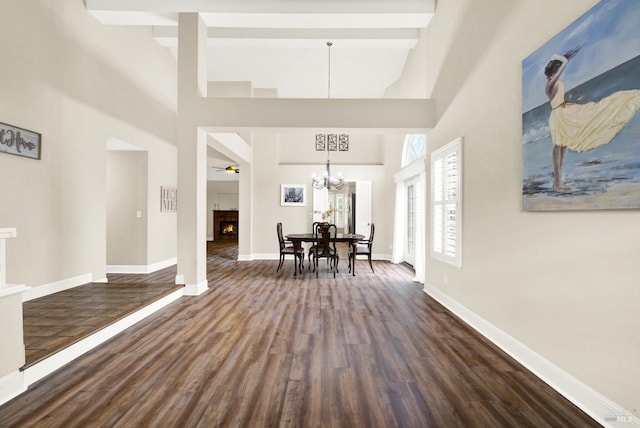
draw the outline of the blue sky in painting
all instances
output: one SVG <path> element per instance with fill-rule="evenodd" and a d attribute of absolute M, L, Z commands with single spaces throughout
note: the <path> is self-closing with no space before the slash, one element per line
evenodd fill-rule
<path fill-rule="evenodd" d="M 523 113 L 548 101 L 544 91 L 546 79 L 543 72 L 546 65 L 553 54 L 562 54 L 572 48 L 583 45 L 580 52 L 573 58 L 562 76 L 568 90 L 630 59 L 640 55 L 640 0 L 603 0 L 525 59 L 522 64 L 523 100 Z"/>

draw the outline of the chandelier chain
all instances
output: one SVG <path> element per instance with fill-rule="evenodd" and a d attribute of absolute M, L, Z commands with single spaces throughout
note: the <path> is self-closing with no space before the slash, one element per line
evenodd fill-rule
<path fill-rule="evenodd" d="M 328 99 L 330 99 L 331 89 L 331 50 L 332 42 L 327 42 L 328 50 Z"/>
<path fill-rule="evenodd" d="M 332 134 L 333 140 L 329 140 L 329 134 L 326 141 L 324 135 L 320 135 L 321 139 L 318 140 L 318 135 L 316 135 L 316 151 L 320 146 L 321 150 L 327 152 L 327 158 L 324 175 L 320 176 L 315 173 L 312 178 L 312 186 L 316 189 L 330 189 L 334 188 L 339 190 L 343 189 L 345 182 L 344 176 L 339 172 L 336 178 L 331 176 L 330 161 L 330 150 L 329 145 L 332 141 L 334 145 L 333 151 L 337 149 L 334 147 L 338 145 L 337 136 Z M 331 47 L 333 43 L 329 41 L 325 44 L 328 46 L 328 99 L 331 99 Z M 346 142 L 343 142 L 341 133 L 340 138 L 340 150 L 342 151 L 344 146 L 348 151 L 348 135 L 346 138 Z M 318 147 L 318 142 L 320 140 L 320 144 Z"/>

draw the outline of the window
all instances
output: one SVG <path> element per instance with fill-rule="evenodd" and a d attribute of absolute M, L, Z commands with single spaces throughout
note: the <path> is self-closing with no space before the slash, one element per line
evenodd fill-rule
<path fill-rule="evenodd" d="M 415 216 L 414 207 L 414 184 L 407 186 L 407 209 L 406 246 L 407 254 L 410 256 L 414 256 L 414 220 Z"/>
<path fill-rule="evenodd" d="M 461 267 L 461 223 L 462 217 L 461 202 L 462 180 L 462 137 L 431 154 L 431 183 L 432 187 L 431 198 L 431 257 L 454 265 L 459 268 Z"/>
<path fill-rule="evenodd" d="M 330 223 L 336 223 L 335 218 L 335 195 L 331 193 L 329 193 L 328 198 L 328 210 L 331 214 L 326 218 L 326 221 Z"/>
<path fill-rule="evenodd" d="M 406 166 L 418 158 L 425 155 L 426 151 L 426 134 L 408 134 L 405 138 L 403 161 L 402 166 Z"/>
<path fill-rule="evenodd" d="M 335 223 L 338 228 L 344 228 L 344 202 L 345 194 L 335 194 L 335 206 L 336 210 L 334 214 L 335 218 Z"/>
<path fill-rule="evenodd" d="M 424 267 L 427 255 L 426 230 L 426 210 L 428 205 L 427 198 L 428 192 L 426 186 L 427 181 L 426 172 L 427 168 L 425 155 L 422 155 L 393 176 L 396 183 L 396 193 L 392 257 L 392 263 L 406 262 L 412 265 L 415 272 L 414 281 L 424 283 L 425 279 L 424 272 Z"/>

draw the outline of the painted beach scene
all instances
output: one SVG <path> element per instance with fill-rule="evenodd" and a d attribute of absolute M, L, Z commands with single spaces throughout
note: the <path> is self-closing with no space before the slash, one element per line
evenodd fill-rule
<path fill-rule="evenodd" d="M 522 209 L 531 211 L 564 210 L 616 209 L 640 208 L 640 25 L 640 0 L 603 0 L 524 60 L 522 64 L 523 87 L 522 146 Z"/>

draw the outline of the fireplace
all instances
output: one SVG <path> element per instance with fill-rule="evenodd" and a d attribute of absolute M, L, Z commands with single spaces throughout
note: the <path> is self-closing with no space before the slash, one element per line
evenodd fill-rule
<path fill-rule="evenodd" d="M 237 236 L 237 221 L 233 221 L 223 220 L 219 222 L 219 235 L 233 235 Z"/>
<path fill-rule="evenodd" d="M 232 240 L 237 241 L 238 237 L 238 211 L 233 210 L 214 210 L 214 216 L 213 223 L 214 241 L 219 240 Z"/>

